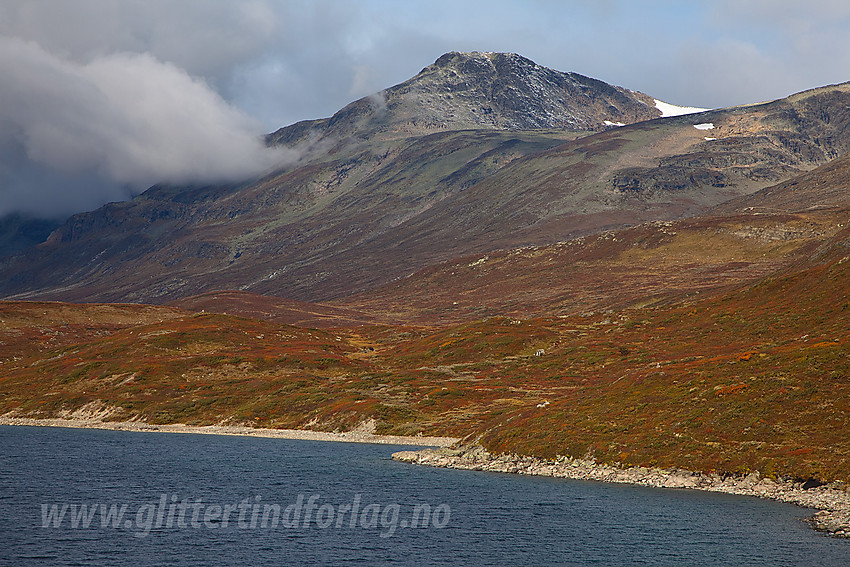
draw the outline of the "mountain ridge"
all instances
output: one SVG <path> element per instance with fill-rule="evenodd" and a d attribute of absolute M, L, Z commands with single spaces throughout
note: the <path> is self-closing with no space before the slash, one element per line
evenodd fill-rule
<path fill-rule="evenodd" d="M 371 290 L 428 266 L 463 256 L 526 246 L 539 246 L 649 221 L 666 221 L 701 214 L 723 202 L 764 189 L 819 166 L 850 148 L 850 86 L 844 84 L 806 92 L 769 103 L 645 121 L 587 133 L 560 129 L 516 130 L 491 128 L 381 134 L 389 122 L 365 123 L 346 111 L 327 121 L 340 126 L 340 135 L 319 132 L 301 161 L 255 182 L 207 187 L 156 186 L 134 199 L 72 217 L 44 243 L 19 256 L 0 260 L 0 295 L 22 299 L 41 298 L 62 300 L 164 302 L 222 289 L 234 289 L 304 301 L 325 301 Z M 548 70 L 516 55 L 451 53 L 425 71 L 442 77 L 467 61 L 484 68 L 488 90 L 495 82 L 497 64 L 528 70 L 531 75 L 515 82 L 532 84 L 542 76 L 565 82 L 571 75 Z M 394 113 L 390 100 L 383 118 Z M 639 108 L 649 109 L 648 102 L 634 101 Z M 395 113 L 403 121 L 411 115 Z"/>

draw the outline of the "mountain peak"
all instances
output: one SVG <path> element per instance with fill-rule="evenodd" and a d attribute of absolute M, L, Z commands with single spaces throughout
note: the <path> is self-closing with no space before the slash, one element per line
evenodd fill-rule
<path fill-rule="evenodd" d="M 578 74 L 553 70 L 515 53 L 453 51 L 445 54 L 407 81 L 351 103 L 329 119 L 303 122 L 280 130 L 269 137 L 270 143 L 292 144 L 315 137 L 340 139 L 360 137 L 398 138 L 441 131 L 475 129 L 518 130 L 559 129 L 574 131 L 601 131 L 617 124 L 629 124 L 661 116 L 652 97 Z"/>
<path fill-rule="evenodd" d="M 457 117 L 456 111 L 470 111 L 462 119 L 484 128 L 527 130 L 554 128 L 581 131 L 603 130 L 612 123 L 631 123 L 657 117 L 661 114 L 654 109 L 654 101 L 651 97 L 578 74 L 553 70 L 515 53 L 485 52 L 451 52 L 443 55 L 409 81 L 390 90 L 414 89 L 443 98 L 442 102 L 431 105 L 435 110 L 442 107 L 450 117 Z M 453 97 L 461 99 L 454 104 L 448 103 Z"/>

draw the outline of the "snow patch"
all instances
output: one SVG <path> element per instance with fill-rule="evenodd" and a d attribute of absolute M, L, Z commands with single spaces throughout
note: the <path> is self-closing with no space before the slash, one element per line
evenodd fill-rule
<path fill-rule="evenodd" d="M 655 99 L 654 98 L 655 106 L 660 112 L 662 117 L 669 117 L 704 112 L 711 109 L 692 107 L 686 107 L 674 105 Z"/>
<path fill-rule="evenodd" d="M 704 137 L 704 140 L 707 141 L 714 141 L 718 138 L 710 137 Z"/>
<path fill-rule="evenodd" d="M 709 130 L 714 129 L 714 124 L 712 123 L 704 123 L 700 124 L 697 124 L 693 126 L 698 130 Z"/>
<path fill-rule="evenodd" d="M 613 122 L 608 120 L 604 120 L 603 123 L 608 126 L 616 126 L 618 127 L 625 126 L 625 124 L 620 122 Z"/>

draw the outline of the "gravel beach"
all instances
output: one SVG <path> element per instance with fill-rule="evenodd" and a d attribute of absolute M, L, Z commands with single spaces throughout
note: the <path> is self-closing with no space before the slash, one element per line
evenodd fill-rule
<path fill-rule="evenodd" d="M 377 435 L 364 428 L 347 432 L 322 432 L 306 430 L 252 428 L 244 426 L 211 425 L 207 426 L 192 426 L 181 424 L 155 425 L 142 422 L 113 422 L 88 419 L 67 419 L 55 418 L 41 419 L 10 417 L 0 417 L 0 425 L 82 428 L 89 428 L 125 431 L 178 433 L 245 436 L 305 440 L 408 445 L 431 447 L 446 447 L 458 442 L 457 438 L 445 437 Z"/>

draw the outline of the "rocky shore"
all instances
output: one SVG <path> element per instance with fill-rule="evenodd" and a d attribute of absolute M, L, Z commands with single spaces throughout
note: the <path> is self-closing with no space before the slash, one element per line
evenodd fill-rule
<path fill-rule="evenodd" d="M 229 435 L 306 440 L 386 444 L 437 447 L 445 447 L 456 443 L 458 439 L 449 437 L 407 436 L 379 435 L 372 432 L 366 427 L 347 432 L 324 432 L 305 430 L 255 428 L 244 426 L 216 425 L 204 426 L 192 426 L 181 424 L 155 425 L 142 422 L 114 422 L 91 419 L 66 419 L 58 418 L 38 419 L 18 417 L 0 417 L 0 425 L 35 426 L 42 426 L 76 428 L 90 428 L 126 431 Z"/>
<path fill-rule="evenodd" d="M 492 455 L 478 445 L 459 448 L 443 448 L 396 452 L 392 457 L 399 461 L 429 466 L 555 477 L 573 479 L 633 484 L 661 488 L 684 488 L 760 497 L 820 510 L 807 520 L 815 529 L 836 537 L 850 538 L 850 493 L 847 486 L 839 483 L 817 486 L 808 483 L 762 478 L 756 472 L 746 476 L 725 477 L 715 474 L 697 473 L 685 470 L 636 467 L 623 468 L 597 463 L 592 460 L 561 457 L 551 460 L 515 455 Z"/>

